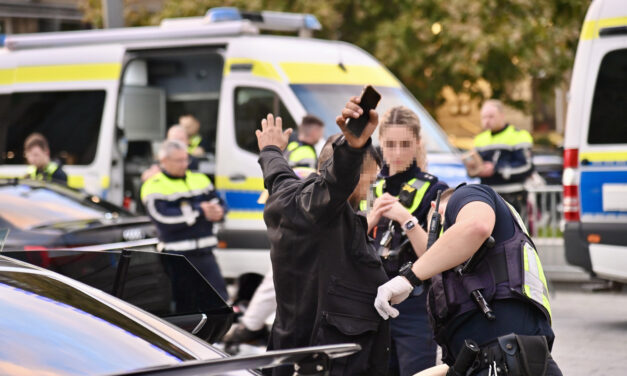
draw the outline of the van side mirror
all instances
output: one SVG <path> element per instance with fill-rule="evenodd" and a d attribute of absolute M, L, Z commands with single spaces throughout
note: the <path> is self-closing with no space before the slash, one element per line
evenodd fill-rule
<path fill-rule="evenodd" d="M 161 141 L 165 138 L 166 120 L 166 99 L 165 90 L 158 88 L 142 86 L 123 86 L 119 101 L 118 116 L 117 123 L 119 128 L 123 130 L 125 136 L 128 141 Z"/>

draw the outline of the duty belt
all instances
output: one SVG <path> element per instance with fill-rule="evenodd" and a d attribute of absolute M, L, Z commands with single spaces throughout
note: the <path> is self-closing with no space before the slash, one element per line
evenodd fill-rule
<path fill-rule="evenodd" d="M 201 237 L 203 238 L 185 240 L 172 242 L 160 242 L 157 246 L 157 251 L 189 251 L 204 248 L 213 247 L 217 245 L 217 238 L 218 237 L 214 236 Z"/>

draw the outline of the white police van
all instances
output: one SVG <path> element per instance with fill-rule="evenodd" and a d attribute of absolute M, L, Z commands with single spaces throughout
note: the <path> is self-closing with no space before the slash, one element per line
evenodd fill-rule
<path fill-rule="evenodd" d="M 566 257 L 570 263 L 582 267 L 597 276 L 611 280 L 627 282 L 627 0 L 595 0 L 589 8 L 583 26 L 577 51 L 571 85 L 564 146 L 564 172 L 563 177 Z"/>
<path fill-rule="evenodd" d="M 280 114 L 287 126 L 294 127 L 306 113 L 321 117 L 326 124 L 326 136 L 340 131 L 333 121 L 349 97 L 359 94 L 366 83 L 375 86 L 383 98 L 378 108 L 381 113 L 391 106 L 404 105 L 415 111 L 422 121 L 423 135 L 429 154 L 430 171 L 452 185 L 466 180 L 466 172 L 457 154 L 438 125 L 399 81 L 371 55 L 349 43 L 308 38 L 320 25 L 312 15 L 269 12 L 245 13 L 233 8 L 217 8 L 209 11 L 205 17 L 164 20 L 160 26 L 18 35 L 7 36 L 0 55 L 0 176 L 24 176 L 26 168 L 22 150 L 24 140 L 31 132 L 41 132 L 48 138 L 53 156 L 63 158 L 70 186 L 96 194 L 118 204 L 137 197 L 141 182 L 139 176 L 152 163 L 154 153 L 165 136 L 167 125 L 176 123 L 180 115 L 190 113 L 200 119 L 202 136 L 209 141 L 207 158 L 201 164 L 201 170 L 209 174 L 231 209 L 220 233 L 220 250 L 216 254 L 226 277 L 236 277 L 240 270 L 255 270 L 263 274 L 269 265 L 267 253 L 254 250 L 269 249 L 262 214 L 263 204 L 258 202 L 264 187 L 261 171 L 257 163 L 258 153 L 255 132 L 266 113 Z M 300 37 L 260 35 L 261 30 L 299 31 Z"/>

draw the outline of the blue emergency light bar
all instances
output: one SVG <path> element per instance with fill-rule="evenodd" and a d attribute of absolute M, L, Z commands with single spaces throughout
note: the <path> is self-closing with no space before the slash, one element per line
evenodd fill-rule
<path fill-rule="evenodd" d="M 263 30 L 288 31 L 307 31 L 320 30 L 322 26 L 315 16 L 311 14 L 304 14 L 268 11 L 254 12 L 241 11 L 233 7 L 220 7 L 209 9 L 206 14 L 205 19 L 207 23 L 215 23 L 231 21 L 248 20 L 258 27 Z"/>

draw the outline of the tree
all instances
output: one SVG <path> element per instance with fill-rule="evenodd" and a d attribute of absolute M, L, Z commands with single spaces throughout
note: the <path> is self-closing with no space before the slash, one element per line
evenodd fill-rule
<path fill-rule="evenodd" d="M 324 28 L 316 37 L 342 40 L 353 43 L 370 52 L 391 70 L 425 106 L 432 110 L 442 102 L 442 89 L 449 85 L 456 93 L 466 93 L 481 99 L 485 94 L 477 84 L 482 78 L 490 84 L 493 97 L 499 98 L 518 108 L 527 109 L 529 104 L 515 99 L 513 87 L 524 78 L 539 79 L 539 91 L 549 94 L 557 84 L 564 81 L 566 73 L 572 65 L 580 28 L 590 0 L 446 0 L 330 0 L 320 1 L 298 0 L 165 0 L 161 12 L 127 14 L 129 25 L 156 24 L 163 18 L 203 15 L 209 7 L 232 6 L 244 10 L 270 10 L 311 13 L 317 16 Z M 82 0 L 93 4 L 97 0 Z"/>

